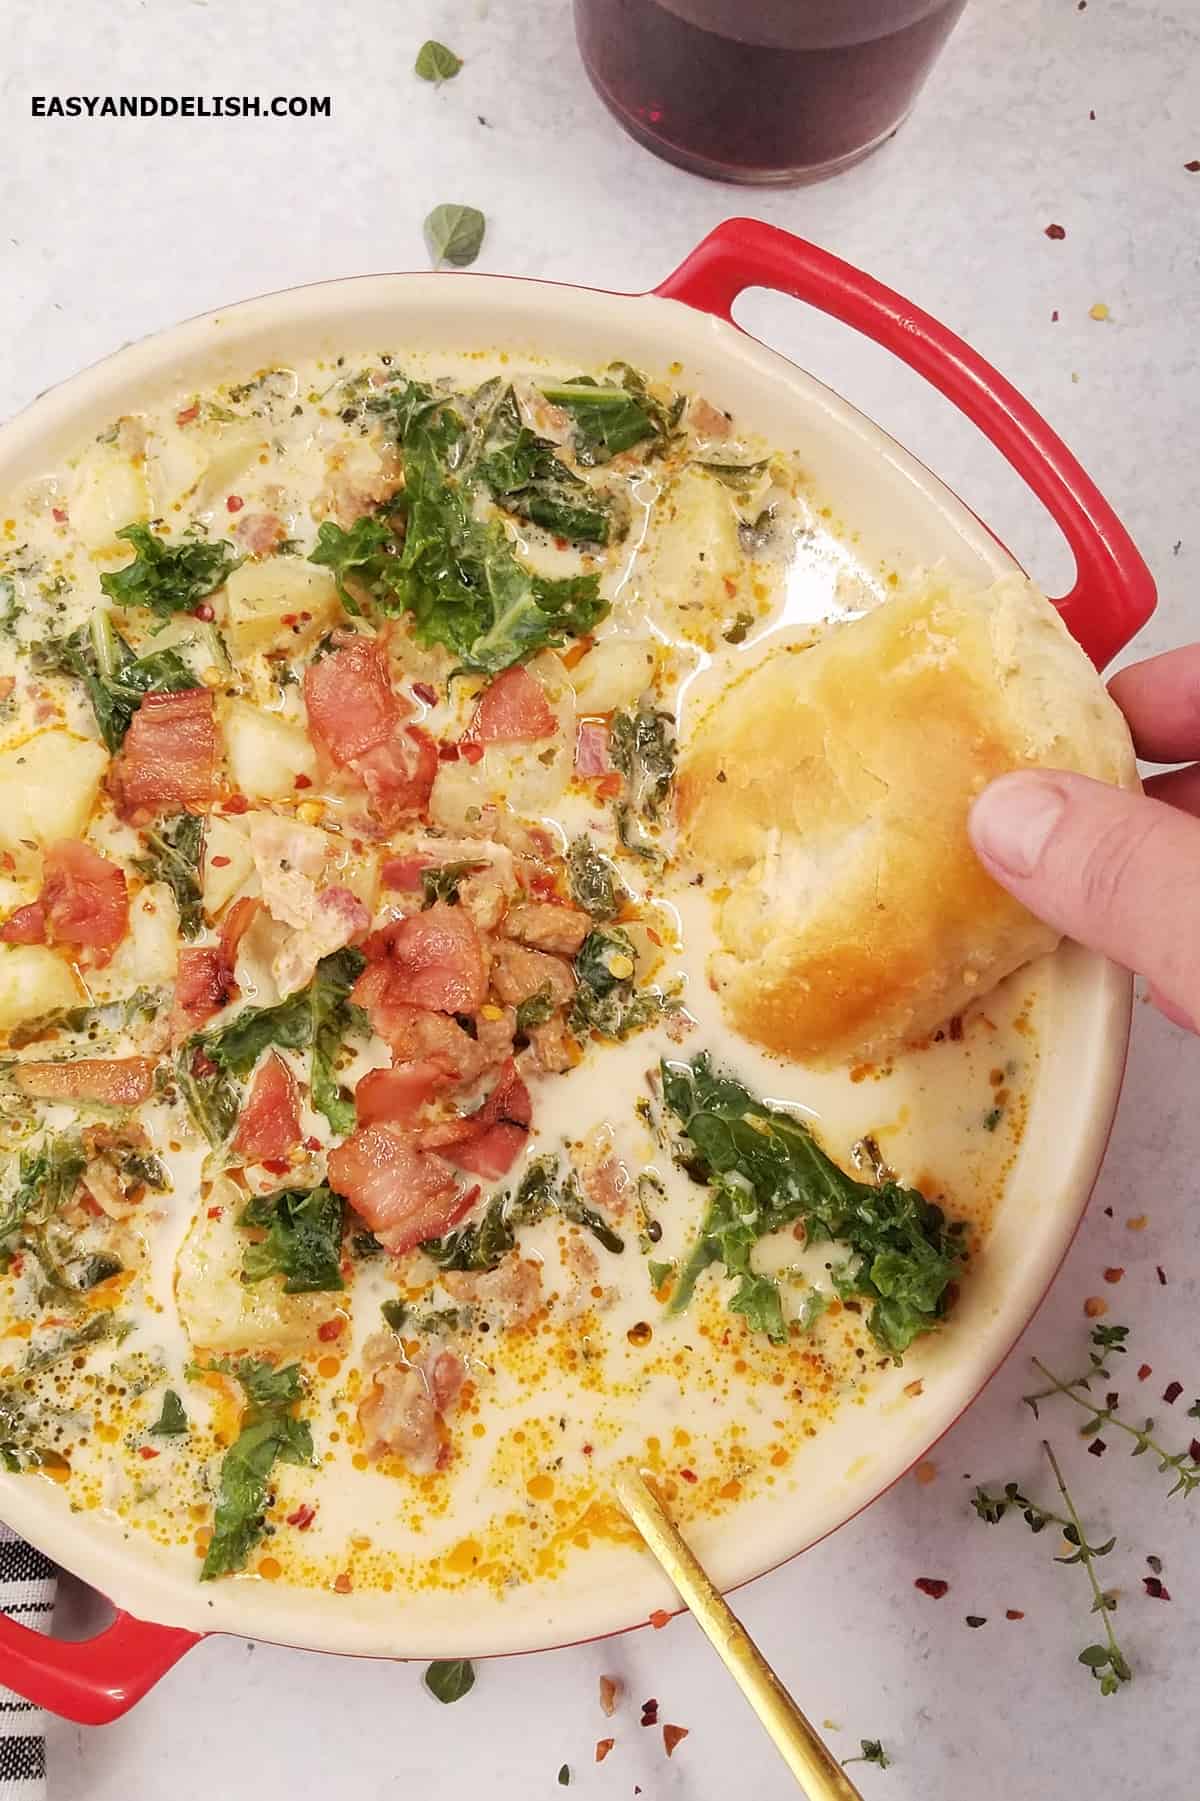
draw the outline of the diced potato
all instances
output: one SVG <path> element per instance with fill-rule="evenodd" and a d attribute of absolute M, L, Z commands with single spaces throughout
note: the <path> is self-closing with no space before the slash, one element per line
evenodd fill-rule
<path fill-rule="evenodd" d="M 277 1351 L 298 1355 L 316 1344 L 319 1324 L 330 1316 L 331 1298 L 328 1294 L 284 1295 L 281 1277 L 270 1277 L 257 1284 L 245 1285 L 240 1280 L 242 1258 L 247 1242 L 235 1222 L 245 1203 L 245 1194 L 224 1178 L 204 1197 L 177 1258 L 175 1289 L 179 1314 L 195 1351 L 218 1353 Z"/>
<path fill-rule="evenodd" d="M 91 554 L 116 557 L 125 552 L 132 556 L 132 548 L 117 540 L 116 532 L 133 522 L 144 522 L 152 512 L 149 489 L 142 460 L 135 461 L 118 443 L 94 444 L 79 461 L 68 502 L 71 525 Z"/>
<path fill-rule="evenodd" d="M 196 510 L 202 510 L 235 488 L 237 480 L 250 468 L 258 473 L 258 455 L 267 446 L 263 432 L 249 424 L 228 424 L 222 426 L 214 433 L 206 434 L 202 447 L 206 459 L 190 499 Z"/>
<path fill-rule="evenodd" d="M 381 859 L 377 851 L 367 848 L 360 852 L 355 851 L 351 842 L 345 838 L 330 836 L 331 849 L 324 880 L 327 884 L 344 886 L 359 898 L 369 910 L 374 911 L 379 892 Z"/>
<path fill-rule="evenodd" d="M 103 746 L 61 729 L 50 729 L 0 753 L 0 847 L 20 857 L 27 854 L 26 840 L 42 844 L 81 835 L 89 820 L 109 758 Z"/>
<path fill-rule="evenodd" d="M 643 638 L 613 636 L 602 639 L 570 672 L 579 712 L 585 714 L 601 714 L 634 706 L 651 681 L 655 665 L 655 651 L 652 642 Z"/>
<path fill-rule="evenodd" d="M 68 963 L 57 953 L 43 946 L 0 946 L 0 1030 L 8 1031 L 25 1020 L 36 1018 L 63 1008 L 75 1007 L 81 1003 L 81 991 Z"/>
<path fill-rule="evenodd" d="M 204 910 L 210 919 L 220 913 L 253 870 L 253 861 L 247 832 L 239 822 L 215 812 L 207 819 L 202 894 Z"/>
<path fill-rule="evenodd" d="M 660 505 L 660 520 L 652 526 L 638 560 L 638 583 L 643 605 L 693 636 L 703 637 L 728 615 L 731 599 L 724 583 L 738 580 L 747 570 L 738 539 L 738 521 L 729 493 L 719 480 L 689 467 L 679 476 Z"/>
<path fill-rule="evenodd" d="M 560 797 L 570 776 L 574 757 L 576 706 L 575 691 L 562 659 L 553 651 L 543 651 L 525 667 L 543 689 L 556 721 L 553 736 L 527 743 L 497 743 L 488 745 L 478 766 L 486 785 L 514 812 L 529 815 L 547 811 Z"/>
<path fill-rule="evenodd" d="M 312 779 L 316 771 L 316 754 L 306 733 L 301 727 L 247 703 L 233 699 L 224 711 L 223 730 L 229 771 L 236 789 L 251 798 L 278 799 L 293 795 L 298 774 Z"/>
<path fill-rule="evenodd" d="M 233 654 L 243 655 L 279 642 L 298 647 L 323 633 L 341 612 L 334 576 L 327 570 L 290 557 L 273 557 L 245 563 L 231 575 L 226 585 L 227 631 Z M 285 617 L 301 628 L 297 631 L 282 623 Z"/>

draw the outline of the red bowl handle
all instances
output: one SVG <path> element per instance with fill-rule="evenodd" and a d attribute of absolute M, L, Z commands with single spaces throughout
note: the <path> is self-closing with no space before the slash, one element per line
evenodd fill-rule
<path fill-rule="evenodd" d="M 761 221 L 736 217 L 719 225 L 654 292 L 731 321 L 732 303 L 747 288 L 761 286 L 785 292 L 846 323 L 893 352 L 951 400 L 990 439 L 1046 507 L 1066 537 L 1076 562 L 1076 581 L 1070 592 L 1055 602 L 1070 630 L 1100 668 L 1146 624 L 1157 602 L 1153 578 L 1127 531 L 1064 443 L 1013 386 L 955 334 L 893 290 L 818 246 Z"/>
<path fill-rule="evenodd" d="M 123 1715 L 203 1636 L 191 1632 L 144 1623 L 120 1611 L 107 1628 L 89 1640 L 69 1642 L 52 1639 L 0 1613 L 0 1682 L 26 1699 L 62 1717 L 87 1725 L 106 1724 Z"/>

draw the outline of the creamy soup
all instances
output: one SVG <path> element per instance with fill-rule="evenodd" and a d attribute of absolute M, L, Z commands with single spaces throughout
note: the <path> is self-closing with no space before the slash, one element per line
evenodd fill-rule
<path fill-rule="evenodd" d="M 954 1298 L 986 1250 L 989 1219 L 1015 1155 L 1036 1068 L 1037 994 L 1027 973 L 889 1064 L 816 1072 L 770 1059 L 730 1033 L 707 981 L 713 882 L 677 854 L 672 824 L 673 769 L 697 716 L 772 643 L 810 639 L 885 597 L 894 575 L 856 564 L 808 483 L 800 447 L 762 443 L 700 396 L 619 365 L 588 373 L 482 358 L 410 358 L 277 368 L 125 418 L 9 502 L 0 545 L 0 1110 L 0 1461 L 188 1559 L 198 1581 L 274 1581 L 341 1592 L 550 1579 L 595 1540 L 626 1534 L 610 1476 L 631 1455 L 648 1464 L 681 1521 L 731 1510 L 801 1466 L 806 1442 L 901 1356 L 919 1379 L 923 1334 L 954 1331 Z"/>

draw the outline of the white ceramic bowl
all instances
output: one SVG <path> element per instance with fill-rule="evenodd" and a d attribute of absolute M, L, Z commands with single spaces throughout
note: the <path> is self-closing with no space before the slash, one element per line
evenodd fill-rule
<path fill-rule="evenodd" d="M 635 297 L 496 277 L 384 275 L 328 283 L 258 299 L 196 319 L 124 350 L 47 394 L 0 432 L 0 494 L 76 451 L 115 417 L 173 393 L 243 376 L 261 366 L 316 354 L 502 347 L 589 368 L 619 357 L 659 374 L 681 361 L 681 380 L 780 446 L 802 446 L 804 461 L 836 512 L 854 523 L 860 555 L 900 566 L 940 561 L 981 586 L 1015 567 L 1010 555 L 949 489 L 867 419 L 807 374 L 720 318 L 659 294 Z M 1130 1015 L 1130 979 L 1102 960 L 1070 945 L 1050 960 L 1043 984 L 1042 1062 L 1020 1151 L 986 1251 L 966 1281 L 951 1329 L 920 1348 L 921 1395 L 902 1394 L 915 1369 L 894 1370 L 875 1385 L 865 1405 L 845 1408 L 805 1451 L 799 1483 L 785 1494 L 777 1490 L 696 1532 L 696 1548 L 722 1586 L 735 1585 L 776 1565 L 848 1520 L 919 1459 L 971 1401 L 1006 1355 L 1046 1291 L 1077 1225 L 1102 1157 L 1120 1086 Z M 0 1513 L 14 1529 L 139 1619 L 198 1632 L 229 1631 L 325 1650 L 390 1656 L 477 1655 L 528 1650 L 620 1630 L 678 1603 L 647 1557 L 628 1547 L 597 1545 L 553 1582 L 496 1595 L 489 1588 L 407 1595 L 306 1593 L 254 1579 L 199 1585 L 191 1568 L 96 1512 L 73 1514 L 61 1490 L 37 1477 L 0 1476 Z M 106 1717 L 38 1678 L 27 1685 L 77 1717 Z M 22 1685 L 17 1643 L 10 1630 L 0 1638 L 7 1680 Z M 135 1676 L 124 1697 L 148 1684 Z"/>

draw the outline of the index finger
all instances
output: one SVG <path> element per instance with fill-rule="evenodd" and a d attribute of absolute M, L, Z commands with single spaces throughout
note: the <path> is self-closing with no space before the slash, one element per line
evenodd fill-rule
<path fill-rule="evenodd" d="M 1138 756 L 1159 763 L 1180 763 L 1200 756 L 1200 643 L 1165 652 L 1120 671 L 1109 684 L 1110 694 L 1127 719 Z"/>

